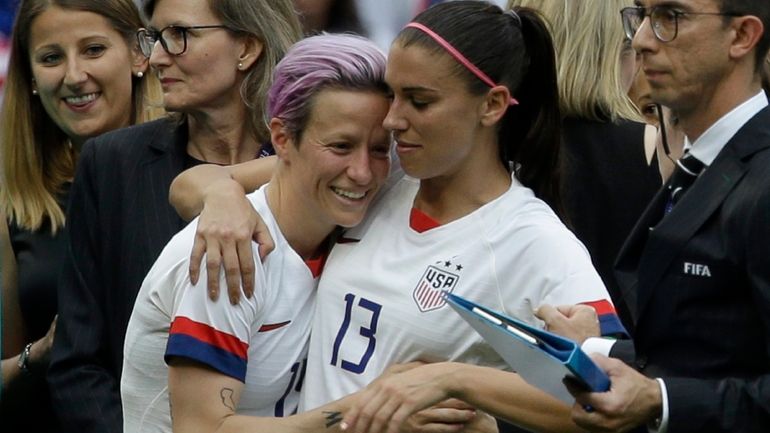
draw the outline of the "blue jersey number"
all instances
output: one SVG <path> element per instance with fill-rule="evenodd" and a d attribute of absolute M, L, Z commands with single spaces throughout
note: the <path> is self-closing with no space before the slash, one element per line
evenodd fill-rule
<path fill-rule="evenodd" d="M 366 350 L 363 354 L 358 363 L 354 363 L 347 360 L 342 359 L 340 364 L 341 368 L 354 373 L 360 374 L 365 370 L 370 358 L 375 350 L 376 340 L 375 336 L 379 317 L 382 306 L 374 302 L 364 298 L 360 298 L 357 304 L 359 307 L 371 312 L 371 319 L 368 327 L 360 327 L 359 334 L 368 339 L 368 345 Z M 331 365 L 338 366 L 338 361 L 339 349 L 350 325 L 352 311 L 355 301 L 355 296 L 349 293 L 345 297 L 346 307 L 344 320 L 337 335 L 334 343 L 331 361 Z"/>
<path fill-rule="evenodd" d="M 294 363 L 291 368 L 291 378 L 285 392 L 275 405 L 275 417 L 284 417 L 284 408 L 285 400 L 292 391 L 293 390 L 300 393 L 303 382 L 307 364 L 307 359 L 303 359 L 303 361 Z M 296 407 L 293 412 L 296 413 Z"/>

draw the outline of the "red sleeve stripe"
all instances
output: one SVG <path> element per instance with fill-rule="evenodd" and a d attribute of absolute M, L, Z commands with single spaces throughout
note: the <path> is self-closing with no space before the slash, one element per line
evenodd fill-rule
<path fill-rule="evenodd" d="M 184 334 L 201 341 L 231 353 L 243 359 L 247 359 L 248 348 L 248 344 L 241 341 L 236 337 L 217 330 L 206 324 L 196 322 L 186 317 L 178 316 L 172 323 L 169 334 Z"/>
<path fill-rule="evenodd" d="M 614 307 L 607 299 L 600 300 L 589 302 L 584 302 L 581 304 L 587 305 L 593 307 L 596 311 L 598 315 L 611 314 L 616 314 Z"/>

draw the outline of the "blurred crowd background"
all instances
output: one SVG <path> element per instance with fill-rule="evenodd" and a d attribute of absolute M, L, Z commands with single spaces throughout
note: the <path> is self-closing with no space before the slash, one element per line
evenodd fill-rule
<path fill-rule="evenodd" d="M 15 9 L 18 3 L 18 0 L 2 0 L 0 3 L 0 98 L 2 98 L 2 90 L 4 85 L 6 73 L 6 68 L 10 50 L 9 37 L 11 31 Z"/>

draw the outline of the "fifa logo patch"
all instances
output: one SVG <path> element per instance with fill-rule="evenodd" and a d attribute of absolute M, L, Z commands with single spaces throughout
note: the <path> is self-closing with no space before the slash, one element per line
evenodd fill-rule
<path fill-rule="evenodd" d="M 463 269 L 462 265 L 454 264 L 450 261 L 441 261 L 433 265 L 429 265 L 415 288 L 413 292 L 413 298 L 418 307 L 421 312 L 426 312 L 438 309 L 442 307 L 446 304 L 445 293 L 451 293 L 456 286 L 459 279 L 458 273 Z"/>

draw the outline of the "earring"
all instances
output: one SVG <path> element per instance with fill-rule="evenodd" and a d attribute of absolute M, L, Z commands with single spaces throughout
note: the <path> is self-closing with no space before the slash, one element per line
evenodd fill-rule
<path fill-rule="evenodd" d="M 242 62 L 239 62 L 237 66 L 239 70 L 243 70 L 244 66 Z"/>
<path fill-rule="evenodd" d="M 33 95 L 38 95 L 38 91 L 37 89 L 33 89 L 32 92 Z"/>
<path fill-rule="evenodd" d="M 136 73 L 136 77 L 141 79 L 142 77 L 143 79 L 144 73 L 143 71 L 139 71 Z"/>

